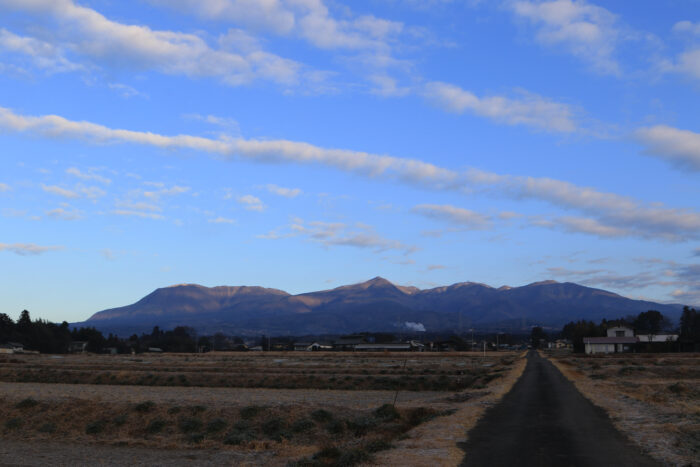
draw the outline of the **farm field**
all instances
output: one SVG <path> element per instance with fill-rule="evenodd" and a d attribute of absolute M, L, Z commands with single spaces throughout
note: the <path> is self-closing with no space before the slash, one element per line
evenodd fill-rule
<path fill-rule="evenodd" d="M 265 353 L 155 354 L 132 356 L 78 355 L 63 356 L 14 354 L 0 357 L 0 433 L 4 444 L 0 455 L 22 465 L 34 465 L 22 456 L 28 443 L 56 459 L 63 459 L 81 445 L 109 463 L 153 464 L 150 460 L 162 453 L 165 464 L 191 463 L 193 458 L 212 465 L 224 462 L 255 465 L 352 465 L 371 462 L 378 454 L 389 452 L 422 425 L 456 416 L 466 406 L 493 399 L 494 388 L 511 379 L 511 372 L 522 362 L 519 354 L 502 352 L 488 355 L 461 353 Z M 36 465 L 44 463 L 38 454 Z"/>
<path fill-rule="evenodd" d="M 651 456 L 667 465 L 698 465 L 700 461 L 700 354 L 616 354 L 601 356 L 588 356 L 568 354 L 544 353 L 576 386 L 590 400 L 607 411 L 616 427 Z"/>

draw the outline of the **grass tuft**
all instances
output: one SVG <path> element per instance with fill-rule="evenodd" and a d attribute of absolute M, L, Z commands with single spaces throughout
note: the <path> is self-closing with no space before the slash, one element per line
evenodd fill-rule
<path fill-rule="evenodd" d="M 23 409 L 33 408 L 39 404 L 39 402 L 34 399 L 30 397 L 31 398 L 26 398 L 21 401 L 15 405 L 16 408 Z"/>
<path fill-rule="evenodd" d="M 149 412 L 155 407 L 155 403 L 152 401 L 146 401 L 135 405 L 134 410 L 140 413 L 145 413 Z"/>

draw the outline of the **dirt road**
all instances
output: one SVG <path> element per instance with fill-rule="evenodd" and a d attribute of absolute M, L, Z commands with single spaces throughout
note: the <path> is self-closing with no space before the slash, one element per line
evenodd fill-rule
<path fill-rule="evenodd" d="M 606 413 L 582 396 L 574 386 L 548 361 L 533 351 L 528 356 L 528 363 L 521 378 L 499 404 L 488 410 L 482 419 L 469 433 L 467 442 L 462 446 L 466 453 L 463 466 L 506 466 L 599 466 L 604 465 L 627 466 L 656 466 L 655 461 L 643 454 L 615 429 Z"/>

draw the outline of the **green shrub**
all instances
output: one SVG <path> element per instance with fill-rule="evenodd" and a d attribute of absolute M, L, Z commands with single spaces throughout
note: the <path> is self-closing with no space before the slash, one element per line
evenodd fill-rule
<path fill-rule="evenodd" d="M 11 418 L 5 422 L 5 428 L 9 430 L 15 430 L 21 428 L 23 424 L 23 420 L 19 418 Z"/>
<path fill-rule="evenodd" d="M 323 409 L 319 409 L 314 411 L 310 414 L 312 418 L 312 419 L 318 422 L 327 422 L 333 419 L 333 415 L 329 412 Z"/>
<path fill-rule="evenodd" d="M 113 423 L 118 427 L 122 426 L 126 423 L 127 419 L 128 418 L 126 414 L 123 414 L 119 415 L 113 419 Z"/>
<path fill-rule="evenodd" d="M 346 422 L 348 428 L 356 437 L 360 437 L 365 435 L 368 431 L 377 425 L 377 422 L 375 418 L 364 416 L 352 419 Z"/>
<path fill-rule="evenodd" d="M 54 433 L 56 430 L 56 425 L 52 423 L 43 423 L 38 429 L 39 432 L 46 433 Z"/>
<path fill-rule="evenodd" d="M 299 433 L 304 432 L 314 427 L 314 423 L 310 420 L 306 418 L 302 418 L 297 420 L 292 424 L 291 429 L 294 433 Z"/>
<path fill-rule="evenodd" d="M 389 404 L 385 404 L 380 407 L 373 412 L 376 417 L 386 421 L 395 419 L 400 417 L 399 413 L 393 405 Z"/>
<path fill-rule="evenodd" d="M 365 448 L 368 452 L 373 453 L 380 451 L 389 449 L 392 447 L 390 443 L 384 440 L 373 440 L 365 445 Z"/>
<path fill-rule="evenodd" d="M 333 460 L 338 459 L 341 455 L 340 449 L 334 446 L 328 446 L 330 447 L 325 447 L 315 454 L 313 455 L 313 459 L 328 459 Z"/>
<path fill-rule="evenodd" d="M 345 425 L 339 420 L 331 420 L 325 427 L 327 431 L 331 434 L 339 434 L 343 433 L 345 429 Z"/>
<path fill-rule="evenodd" d="M 271 439 L 279 440 L 283 437 L 286 437 L 284 431 L 286 427 L 285 421 L 278 417 L 277 417 L 266 420 L 261 426 L 261 429 L 264 435 Z"/>
<path fill-rule="evenodd" d="M 205 437 L 204 434 L 200 433 L 189 433 L 186 438 L 189 443 L 197 444 L 203 441 Z"/>
<path fill-rule="evenodd" d="M 155 407 L 155 403 L 151 401 L 146 401 L 135 405 L 134 410 L 140 413 L 145 413 L 149 412 Z"/>
<path fill-rule="evenodd" d="M 201 413 L 207 410 L 207 406 L 197 405 L 192 407 L 191 408 L 192 412 L 196 414 L 197 413 Z"/>
<path fill-rule="evenodd" d="M 239 445 L 244 442 L 252 440 L 256 438 L 250 430 L 249 426 L 245 425 L 234 425 L 234 430 L 227 434 L 224 440 L 224 443 L 230 445 Z"/>
<path fill-rule="evenodd" d="M 409 426 L 416 426 L 435 417 L 436 415 L 435 411 L 427 408 L 422 407 L 418 407 L 413 409 L 409 411 L 407 419 Z"/>
<path fill-rule="evenodd" d="M 168 409 L 167 413 L 171 415 L 180 413 L 181 409 L 179 406 L 175 406 Z"/>
<path fill-rule="evenodd" d="M 104 430 L 106 423 L 104 420 L 97 420 L 86 425 L 85 432 L 87 434 L 98 434 L 104 431 Z"/>
<path fill-rule="evenodd" d="M 206 427 L 206 433 L 210 434 L 215 433 L 217 433 L 223 430 L 227 426 L 227 422 L 221 418 L 217 418 L 208 423 Z"/>
<path fill-rule="evenodd" d="M 166 421 L 162 419 L 156 419 L 151 421 L 148 425 L 145 431 L 149 434 L 155 434 L 159 433 L 164 429 L 166 425 Z"/>
<path fill-rule="evenodd" d="M 369 461 L 371 457 L 369 453 L 363 449 L 359 448 L 351 449 L 342 452 L 341 456 L 337 459 L 336 466 L 341 467 L 348 467 L 356 465 L 365 462 Z"/>
<path fill-rule="evenodd" d="M 31 398 L 26 398 L 21 401 L 15 405 L 16 408 L 23 409 L 32 408 L 38 405 L 40 403 L 34 399 L 30 397 Z"/>
<path fill-rule="evenodd" d="M 263 407 L 252 405 L 254 406 L 249 406 L 241 408 L 240 411 L 241 418 L 246 419 L 251 419 L 255 417 L 260 413 L 263 411 Z"/>
<path fill-rule="evenodd" d="M 181 432 L 186 433 L 190 433 L 198 431 L 202 428 L 203 424 L 200 419 L 192 418 L 181 418 L 179 422 L 179 428 Z"/>
<path fill-rule="evenodd" d="M 688 387 L 679 381 L 668 386 L 668 390 L 676 394 L 680 394 L 688 391 Z"/>

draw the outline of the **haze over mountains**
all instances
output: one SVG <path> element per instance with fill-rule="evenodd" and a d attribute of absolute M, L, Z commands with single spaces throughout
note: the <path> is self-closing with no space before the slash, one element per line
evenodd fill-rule
<path fill-rule="evenodd" d="M 194 327 L 201 333 L 221 332 L 237 335 L 279 335 L 334 334 L 367 331 L 397 332 L 424 329 L 429 331 L 502 329 L 513 331 L 526 330 L 533 324 L 558 327 L 572 320 L 585 319 L 597 321 L 604 318 L 610 319 L 655 309 L 676 320 L 680 314 L 681 305 L 670 305 L 626 298 L 614 293 L 575 284 L 550 281 L 539 282 L 520 287 L 506 287 L 494 288 L 480 283 L 466 282 L 423 290 L 413 287 L 396 286 L 380 276 L 368 281 L 327 290 L 294 295 L 277 289 L 249 286 L 222 286 L 210 288 L 194 284 L 183 284 L 158 289 L 134 304 L 98 312 L 83 323 L 74 324 L 93 326 L 104 332 L 111 332 L 123 335 L 150 331 L 154 325 L 166 330 L 181 325 Z"/>

